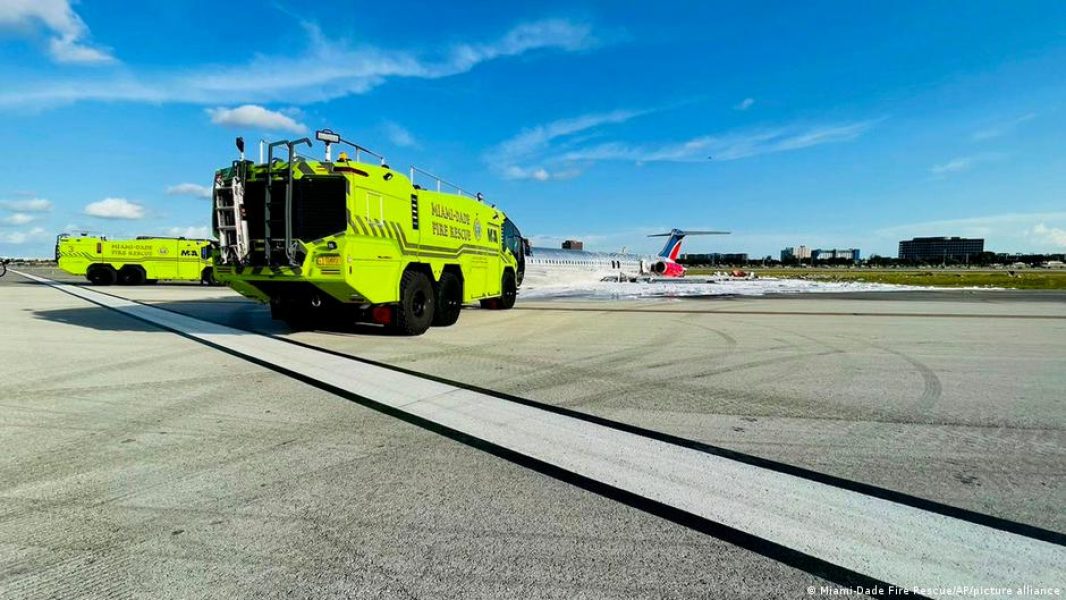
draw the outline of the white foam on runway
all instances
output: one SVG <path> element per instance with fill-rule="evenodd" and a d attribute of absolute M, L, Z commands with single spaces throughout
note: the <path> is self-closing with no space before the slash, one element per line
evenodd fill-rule
<path fill-rule="evenodd" d="M 931 289 L 926 287 L 909 286 L 851 281 L 843 282 L 819 281 L 796 279 L 761 278 L 757 279 L 726 279 L 713 281 L 685 279 L 674 281 L 630 282 L 597 282 L 578 284 L 562 284 L 520 288 L 521 299 L 547 299 L 551 298 L 588 299 L 627 299 L 712 296 L 761 296 L 771 294 L 835 293 L 846 292 L 883 292 Z"/>

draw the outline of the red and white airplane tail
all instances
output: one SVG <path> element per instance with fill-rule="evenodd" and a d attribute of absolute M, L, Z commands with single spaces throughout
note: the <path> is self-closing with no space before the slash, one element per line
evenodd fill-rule
<path fill-rule="evenodd" d="M 651 272 L 664 277 L 683 277 L 685 273 L 685 268 L 676 262 L 680 254 L 682 240 L 688 235 L 724 235 L 730 233 L 726 231 L 687 231 L 674 228 L 668 233 L 652 234 L 647 237 L 668 237 L 666 244 L 658 255 L 659 260 L 651 265 Z"/>

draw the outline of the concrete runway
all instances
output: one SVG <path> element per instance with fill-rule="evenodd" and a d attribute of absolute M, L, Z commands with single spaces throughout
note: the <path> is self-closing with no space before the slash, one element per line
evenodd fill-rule
<path fill-rule="evenodd" d="M 255 594 L 329 596 L 359 589 L 369 596 L 696 596 L 807 597 L 806 586 L 831 585 L 810 573 L 558 481 L 102 308 L 10 275 L 0 281 L 0 325 L 15 343 L 4 343 L 3 411 L 0 422 L 7 458 L 0 465 L 0 591 L 42 596 L 111 591 L 180 596 Z M 1058 294 L 926 292 L 914 294 L 633 302 L 523 302 L 514 312 L 465 311 L 458 326 L 411 339 L 382 336 L 372 329 L 292 334 L 299 341 L 573 409 L 1054 531 L 1066 530 L 1065 436 L 1066 304 Z M 239 328 L 285 334 L 262 309 L 217 288 L 158 286 L 105 291 Z"/>

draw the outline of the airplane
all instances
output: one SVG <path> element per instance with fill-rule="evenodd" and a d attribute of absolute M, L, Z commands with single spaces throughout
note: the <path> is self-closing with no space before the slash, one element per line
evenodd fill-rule
<path fill-rule="evenodd" d="M 525 259 L 525 266 L 522 287 L 534 287 L 559 284 L 592 283 L 606 280 L 619 281 L 632 281 L 656 278 L 684 278 L 686 269 L 676 262 L 680 252 L 682 239 L 691 235 L 726 235 L 728 231 L 688 231 L 674 228 L 669 232 L 649 235 L 648 237 L 668 237 L 664 248 L 656 255 L 644 255 L 535 247 L 528 248 Z"/>

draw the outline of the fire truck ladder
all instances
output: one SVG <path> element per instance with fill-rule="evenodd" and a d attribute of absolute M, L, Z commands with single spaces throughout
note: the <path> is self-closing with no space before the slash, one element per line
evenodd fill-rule
<path fill-rule="evenodd" d="M 214 183 L 215 214 L 219 239 L 221 259 L 223 263 L 241 265 L 247 260 L 249 231 L 245 216 L 244 195 L 244 181 L 247 170 L 247 162 L 243 160 L 233 162 L 232 177 L 227 183 L 219 174 Z"/>
<path fill-rule="evenodd" d="M 292 229 L 293 183 L 294 178 L 293 171 L 294 162 L 296 157 L 295 146 L 301 144 L 312 145 L 310 139 L 305 137 L 294 141 L 284 140 L 274 142 L 267 144 L 266 181 L 264 196 L 264 250 L 265 264 L 274 265 L 272 254 L 272 231 L 271 227 L 272 213 L 272 188 L 275 173 L 273 151 L 274 147 L 285 146 L 288 150 L 288 157 L 284 181 L 284 242 L 282 246 L 285 260 L 290 266 L 297 267 L 296 251 L 299 244 L 294 242 Z"/>

